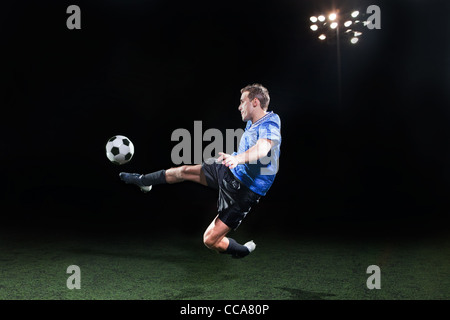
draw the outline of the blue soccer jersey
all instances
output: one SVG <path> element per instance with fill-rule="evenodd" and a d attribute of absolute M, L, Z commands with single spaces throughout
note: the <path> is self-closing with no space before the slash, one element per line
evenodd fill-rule
<path fill-rule="evenodd" d="M 268 155 L 253 163 L 248 163 L 237 165 L 234 169 L 230 169 L 233 174 L 246 186 L 255 193 L 264 196 L 272 185 L 278 170 L 279 162 L 281 139 L 281 122 L 279 116 L 273 112 L 269 112 L 255 123 L 248 121 L 246 127 L 239 144 L 238 152 L 232 155 L 241 154 L 254 146 L 259 139 L 270 139 L 274 144 Z"/>

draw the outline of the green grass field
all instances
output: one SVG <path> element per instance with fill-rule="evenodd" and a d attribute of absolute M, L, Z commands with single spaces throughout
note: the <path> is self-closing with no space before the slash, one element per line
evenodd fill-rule
<path fill-rule="evenodd" d="M 235 259 L 209 251 L 201 242 L 201 235 L 164 235 L 137 233 L 133 235 L 117 234 L 104 235 L 92 233 L 77 234 L 73 232 L 56 234 L 48 233 L 22 233 L 2 232 L 0 236 L 0 299 L 26 300 L 35 299 L 117 300 L 142 299 L 174 300 L 191 299 L 195 300 L 226 299 L 312 300 L 383 299 L 450 299 L 450 238 L 439 236 L 416 240 L 391 240 L 344 239 L 340 237 L 307 235 L 294 237 L 286 235 L 268 234 L 248 235 L 244 229 L 233 234 L 235 239 L 242 242 L 253 238 L 258 246 L 255 252 L 245 259 Z M 374 264 L 381 268 L 381 289 L 370 290 L 366 287 L 367 267 Z M 81 270 L 81 289 L 69 290 L 65 284 L 69 275 L 65 272 L 69 265 L 78 265 Z"/>

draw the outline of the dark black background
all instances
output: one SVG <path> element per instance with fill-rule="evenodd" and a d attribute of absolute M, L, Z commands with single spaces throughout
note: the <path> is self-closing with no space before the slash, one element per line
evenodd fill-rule
<path fill-rule="evenodd" d="M 281 116 L 283 137 L 279 173 L 269 193 L 247 218 L 242 227 L 248 230 L 276 230 L 293 234 L 327 227 L 336 230 L 347 227 L 363 232 L 370 227 L 377 233 L 427 233 L 447 230 L 450 185 L 449 122 L 450 57 L 446 1 L 207 1 L 16 1 L 2 6 L 1 33 L 2 37 L 1 212 L 2 227 L 16 228 L 92 230 L 110 232 L 170 230 L 174 232 L 198 232 L 204 229 L 216 214 L 216 192 L 192 183 L 157 187 L 145 196 L 134 187 L 125 185 L 117 178 L 120 170 L 145 173 L 171 167 L 172 133 L 176 128 L 187 128 L 192 134 L 194 121 L 203 120 L 203 129 L 243 128 L 238 108 L 241 87 L 256 82 L 264 84 L 271 93 L 271 109 Z M 309 27 L 310 15 L 329 12 L 334 6 L 342 11 L 365 10 L 372 3 L 381 8 L 381 30 L 366 30 L 358 45 L 341 42 L 342 99 L 339 103 L 336 43 L 319 41 Z M 127 135 L 137 150 L 131 162 L 120 167 L 109 162 L 105 155 L 105 143 L 115 134 Z M 81 7 L 81 30 L 68 30 L 66 9 L 72 3 Z"/>

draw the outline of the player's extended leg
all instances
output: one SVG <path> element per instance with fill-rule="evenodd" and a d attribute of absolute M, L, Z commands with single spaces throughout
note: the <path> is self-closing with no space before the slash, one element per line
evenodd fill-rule
<path fill-rule="evenodd" d="M 185 165 L 177 167 L 171 168 L 165 171 L 166 182 L 170 184 L 177 183 L 185 181 L 190 181 L 198 183 L 207 186 L 206 178 L 202 170 L 202 165 L 200 164 L 198 165 Z"/>
<path fill-rule="evenodd" d="M 225 236 L 231 229 L 216 216 L 216 217 L 208 227 L 205 232 L 203 239 L 204 243 L 208 248 L 216 251 L 222 253 L 231 254 L 233 258 L 242 258 L 246 256 L 254 250 L 256 246 L 254 242 L 250 241 L 243 245 L 241 245 L 233 239 Z"/>
<path fill-rule="evenodd" d="M 184 165 L 177 167 L 171 168 L 167 170 L 161 170 L 151 173 L 147 174 L 131 173 L 121 172 L 119 175 L 124 182 L 128 184 L 134 184 L 140 187 L 143 192 L 147 192 L 150 191 L 153 185 L 169 183 L 169 184 L 178 183 L 184 181 L 191 181 L 196 182 L 202 184 L 206 186 L 207 184 L 205 176 L 202 170 L 202 165 Z"/>

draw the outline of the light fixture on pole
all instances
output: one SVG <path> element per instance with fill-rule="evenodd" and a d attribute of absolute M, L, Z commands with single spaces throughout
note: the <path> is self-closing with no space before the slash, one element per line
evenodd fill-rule
<path fill-rule="evenodd" d="M 341 37 L 344 42 L 354 44 L 358 43 L 362 34 L 361 30 L 367 26 L 367 21 L 363 21 L 365 14 L 356 10 L 341 13 L 340 11 L 333 11 L 327 14 L 322 13 L 317 15 L 313 15 L 309 19 L 311 23 L 310 28 L 313 32 L 318 32 L 321 36 L 317 37 L 322 41 L 328 39 L 331 41 L 337 40 L 337 37 Z"/>

